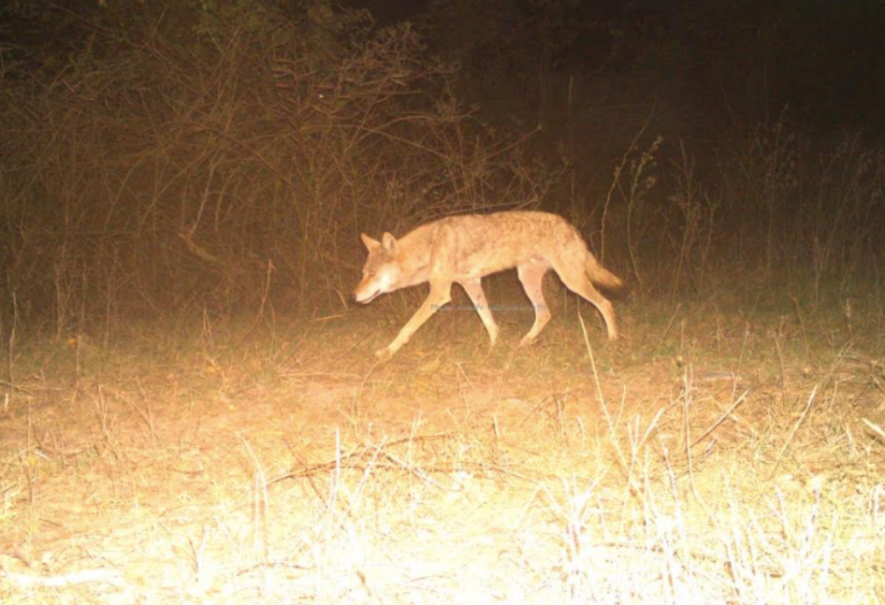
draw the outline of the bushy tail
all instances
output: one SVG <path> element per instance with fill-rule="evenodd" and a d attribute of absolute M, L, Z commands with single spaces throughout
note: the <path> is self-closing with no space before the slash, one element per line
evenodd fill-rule
<path fill-rule="evenodd" d="M 593 283 L 601 286 L 607 290 L 614 292 L 619 292 L 625 289 L 624 282 L 618 277 L 609 271 L 600 264 L 591 253 L 588 253 L 587 260 L 585 264 L 587 274 L 589 278 Z"/>

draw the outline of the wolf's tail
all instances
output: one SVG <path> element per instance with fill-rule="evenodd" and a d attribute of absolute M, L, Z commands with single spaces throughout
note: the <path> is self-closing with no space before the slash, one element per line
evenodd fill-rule
<path fill-rule="evenodd" d="M 587 275 L 593 283 L 601 286 L 610 291 L 617 292 L 624 290 L 624 282 L 618 277 L 602 266 L 591 253 L 588 253 L 585 265 Z"/>

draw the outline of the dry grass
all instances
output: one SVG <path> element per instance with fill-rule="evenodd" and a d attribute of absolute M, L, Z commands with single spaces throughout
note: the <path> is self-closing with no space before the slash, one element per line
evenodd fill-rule
<path fill-rule="evenodd" d="M 596 174 L 585 154 L 558 143 L 585 138 L 601 158 L 599 134 L 549 130 L 547 150 L 531 125 L 498 133 L 462 102 L 455 68 L 428 61 L 410 27 L 372 33 L 363 16 L 309 11 L 293 22 L 241 8 L 214 12 L 206 5 L 187 19 L 135 19 L 131 35 L 52 73 L 3 78 L 0 186 L 0 265 L 7 270 L 0 284 L 0 599 L 4 603 L 579 603 L 868 603 L 885 601 L 885 433 L 884 319 L 881 272 L 885 154 L 877 143 L 849 134 L 812 145 L 785 120 L 724 136 L 715 161 L 696 171 L 692 149 L 666 152 L 650 123 L 619 151 L 611 178 Z M 551 297 L 557 319 L 530 350 L 513 348 L 532 320 L 523 302 L 499 314 L 503 342 L 492 353 L 474 312 L 438 313 L 390 363 L 377 366 L 370 353 L 389 341 L 417 305 L 421 292 L 397 293 L 358 311 L 346 304 L 363 258 L 357 234 L 404 231 L 441 215 L 541 205 L 573 219 L 601 259 L 634 284 L 634 297 L 616 304 L 623 341 L 603 343 L 595 314 L 568 294 Z M 519 291 L 512 274 L 489 289 L 493 302 Z M 309 35 L 334 30 L 340 40 Z"/>
<path fill-rule="evenodd" d="M 596 317 L 584 304 L 578 307 L 588 321 L 586 341 L 571 296 L 536 347 L 520 351 L 512 348 L 531 320 L 516 314 L 501 314 L 503 343 L 489 355 L 479 319 L 467 313 L 441 313 L 388 365 L 376 366 L 368 353 L 391 337 L 402 317 L 386 302 L 354 313 L 263 330 L 229 328 L 172 336 L 159 325 L 132 327 L 127 340 L 103 345 L 82 334 L 65 342 L 33 339 L 10 352 L 15 384 L 3 383 L 0 537 L 0 599 L 5 603 L 297 603 L 867 603 L 883 601 L 885 497 L 883 478 L 885 402 L 880 310 L 858 308 L 852 339 L 834 314 L 783 315 L 741 302 L 733 313 L 725 302 L 626 302 L 618 306 L 626 339 L 604 345 Z"/>

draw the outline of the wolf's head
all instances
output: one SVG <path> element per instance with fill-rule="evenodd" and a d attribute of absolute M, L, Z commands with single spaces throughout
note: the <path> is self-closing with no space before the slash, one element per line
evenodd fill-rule
<path fill-rule="evenodd" d="M 385 233 L 380 242 L 362 233 L 361 238 L 368 251 L 368 256 L 362 272 L 362 279 L 355 289 L 353 297 L 356 302 L 367 304 L 381 294 L 390 292 L 399 288 L 402 276 L 402 268 L 397 258 L 399 250 L 396 239 L 389 233 Z"/>

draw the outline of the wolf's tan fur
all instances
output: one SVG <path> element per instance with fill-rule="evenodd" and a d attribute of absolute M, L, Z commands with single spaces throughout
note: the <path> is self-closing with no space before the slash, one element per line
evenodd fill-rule
<path fill-rule="evenodd" d="M 380 242 L 362 233 L 361 237 L 369 253 L 360 282 L 354 292 L 354 300 L 366 304 L 381 294 L 426 282 L 430 284 L 429 296 L 389 346 L 375 353 L 385 359 L 396 353 L 437 309 L 451 301 L 451 284 L 460 283 L 473 303 L 494 345 L 498 334 L 498 327 L 491 313 L 481 286 L 481 277 L 515 267 L 527 295 L 535 308 L 535 323 L 519 344 L 526 345 L 532 343 L 551 318 L 542 293 L 543 276 L 552 268 L 567 287 L 595 306 L 605 319 L 609 340 L 618 338 L 612 304 L 596 290 L 593 282 L 611 290 L 622 287 L 622 281 L 599 264 L 576 229 L 561 216 L 543 212 L 513 211 L 482 215 L 467 215 L 445 218 L 420 226 L 398 240 L 386 232 Z"/>

